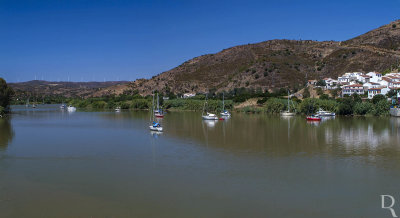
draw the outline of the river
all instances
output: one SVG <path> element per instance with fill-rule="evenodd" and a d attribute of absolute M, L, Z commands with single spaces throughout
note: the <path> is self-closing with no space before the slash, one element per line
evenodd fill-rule
<path fill-rule="evenodd" d="M 391 217 L 389 211 L 381 209 L 381 194 L 389 194 L 400 200 L 400 119 L 395 118 L 357 117 L 338 117 L 310 123 L 300 116 L 289 118 L 263 115 L 236 113 L 229 119 L 222 121 L 203 121 L 199 112 L 169 112 L 161 122 L 164 128 L 164 133 L 152 133 L 148 130 L 150 114 L 146 111 L 123 111 L 119 113 L 112 111 L 93 112 L 81 111 L 70 113 L 60 110 L 57 105 L 39 105 L 36 109 L 15 106 L 9 119 L 0 119 L 0 205 L 1 217 Z M 396 204 L 394 208 L 400 215 L 400 206 Z"/>

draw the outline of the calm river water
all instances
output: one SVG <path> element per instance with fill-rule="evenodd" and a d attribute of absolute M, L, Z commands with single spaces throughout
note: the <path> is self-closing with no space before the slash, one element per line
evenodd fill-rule
<path fill-rule="evenodd" d="M 283 118 L 276 116 L 236 114 L 229 120 L 212 122 L 202 121 L 200 112 L 169 112 L 162 121 L 165 131 L 159 135 L 148 130 L 149 116 L 147 111 L 105 112 L 81 112 L 70 113 L 60 111 L 57 106 L 40 106 L 36 109 L 15 106 L 13 114 L 8 120 L 0 120 L 0 217 L 391 217 L 388 210 L 382 210 L 380 194 L 391 194 L 400 202 L 400 118 L 361 118 L 339 117 L 316 123 L 307 123 L 303 117 Z M 400 213 L 400 203 L 393 207 Z"/>

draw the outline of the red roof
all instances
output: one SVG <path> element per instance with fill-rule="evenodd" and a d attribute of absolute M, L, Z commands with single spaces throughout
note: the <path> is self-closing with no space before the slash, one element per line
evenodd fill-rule
<path fill-rule="evenodd" d="M 347 85 L 346 87 L 363 87 L 363 85 L 359 84 L 355 84 L 351 85 Z"/>

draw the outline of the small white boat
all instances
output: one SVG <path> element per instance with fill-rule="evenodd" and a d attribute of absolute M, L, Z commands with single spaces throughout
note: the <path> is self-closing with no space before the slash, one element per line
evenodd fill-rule
<path fill-rule="evenodd" d="M 120 112 L 121 111 L 121 107 L 116 107 L 115 110 L 115 112 Z"/>
<path fill-rule="evenodd" d="M 218 120 L 218 118 L 215 114 L 209 113 L 207 111 L 207 114 L 202 116 L 203 120 Z"/>
<path fill-rule="evenodd" d="M 66 107 L 65 103 L 64 105 L 63 103 L 60 107 L 61 110 L 64 110 Z"/>
<path fill-rule="evenodd" d="M 162 132 L 163 131 L 163 127 L 158 123 L 153 122 L 153 125 L 150 125 L 149 127 L 151 131 L 155 131 Z"/>
<path fill-rule="evenodd" d="M 295 116 L 297 114 L 294 112 L 290 112 L 290 103 L 292 103 L 293 104 L 293 102 L 291 102 L 290 97 L 290 94 L 288 90 L 288 100 L 287 107 L 288 107 L 286 111 L 282 111 L 281 114 L 281 116 L 287 117 L 291 116 Z M 294 107 L 294 105 L 293 105 L 293 109 Z"/>
<path fill-rule="evenodd" d="M 321 109 L 319 109 L 319 112 L 318 110 L 317 115 L 321 117 L 322 116 L 335 116 L 335 113 L 334 112 L 326 111 L 325 111 Z"/>
<path fill-rule="evenodd" d="M 229 111 L 225 110 L 225 109 L 224 105 L 225 107 L 224 102 L 224 92 L 223 95 L 223 110 L 222 108 L 223 112 L 219 114 L 224 117 L 230 117 L 231 115 Z"/>
<path fill-rule="evenodd" d="M 281 111 L 281 116 L 287 117 L 290 116 L 295 116 L 295 113 L 293 112 L 287 111 L 283 111 L 282 113 Z"/>
<path fill-rule="evenodd" d="M 76 107 L 74 107 L 70 105 L 70 106 L 67 107 L 68 112 L 75 112 L 76 111 Z"/>
<path fill-rule="evenodd" d="M 225 110 L 225 111 L 221 113 L 220 112 L 221 116 L 226 117 L 230 117 L 231 116 L 230 112 L 229 112 Z"/>
<path fill-rule="evenodd" d="M 154 91 L 153 93 L 152 108 L 151 107 L 150 115 L 151 115 L 150 119 L 152 123 L 149 127 L 150 130 L 153 131 L 162 132 L 163 130 L 163 128 L 160 123 L 153 121 L 155 120 L 154 105 Z"/>

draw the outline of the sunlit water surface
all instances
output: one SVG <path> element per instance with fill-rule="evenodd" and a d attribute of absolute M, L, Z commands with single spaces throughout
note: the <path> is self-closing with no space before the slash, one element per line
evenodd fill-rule
<path fill-rule="evenodd" d="M 78 111 L 74 113 L 62 112 L 57 106 L 41 105 L 36 109 L 15 106 L 11 118 L 0 120 L 0 217 L 390 217 L 389 211 L 381 209 L 380 194 L 390 194 L 400 200 L 400 118 L 360 118 L 340 117 L 324 120 L 319 123 L 307 123 L 303 117 L 283 118 L 276 116 L 237 114 L 225 121 L 202 121 L 200 112 L 170 112 L 160 121 L 166 130 L 162 133 L 151 133 L 148 129 L 150 116 L 147 111 L 97 112 Z"/>

